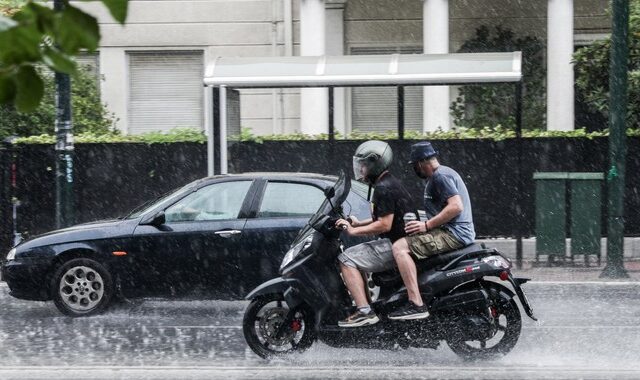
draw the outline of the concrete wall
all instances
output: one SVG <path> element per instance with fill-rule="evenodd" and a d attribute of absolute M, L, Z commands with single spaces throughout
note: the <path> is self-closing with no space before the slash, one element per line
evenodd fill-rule
<path fill-rule="evenodd" d="M 203 50 L 205 65 L 217 56 L 260 56 L 283 55 L 285 50 L 283 0 L 130 0 L 127 24 L 123 27 L 114 21 L 100 2 L 73 2 L 98 17 L 102 34 L 100 61 L 102 99 L 119 120 L 117 127 L 127 133 L 128 52 L 146 50 Z M 373 46 L 382 47 L 407 46 L 422 47 L 422 0 L 347 0 L 344 11 L 344 50 L 346 55 L 355 47 Z M 450 51 L 455 52 L 465 40 L 473 37 L 476 28 L 482 25 L 500 26 L 514 30 L 518 35 L 537 35 L 546 39 L 546 16 L 547 0 L 520 1 L 516 0 L 484 0 L 476 1 L 450 0 Z M 299 131 L 299 99 L 297 90 L 246 90 L 242 93 L 242 126 L 251 128 L 255 134 L 288 133 Z M 607 12 L 608 0 L 575 0 L 575 34 L 584 39 L 588 35 L 608 32 L 610 23 Z M 299 55 L 299 0 L 293 0 L 293 55 Z M 345 113 L 349 115 L 348 96 Z"/>
<path fill-rule="evenodd" d="M 422 46 L 422 0 L 348 0 L 345 10 L 345 20 L 346 42 L 348 49 L 355 46 L 395 46 L 399 45 Z M 450 0 L 450 40 L 451 52 L 455 52 L 465 41 L 473 37 L 477 28 L 483 25 L 500 26 L 513 30 L 518 36 L 534 35 L 546 40 L 546 24 L 547 0 L 520 1 L 516 0 L 484 0 L 476 1 Z M 609 2 L 605 0 L 574 0 L 575 22 L 574 34 L 605 33 L 610 30 L 610 18 L 606 12 Z"/>
<path fill-rule="evenodd" d="M 201 1 L 181 0 L 177 1 L 161 0 L 129 0 L 129 19 L 124 27 L 113 20 L 104 6 L 98 2 L 76 2 L 75 4 L 98 18 L 102 37 L 99 54 L 102 81 L 101 86 L 102 99 L 118 119 L 117 128 L 127 133 L 128 52 L 150 50 L 158 51 L 173 50 L 203 50 L 205 65 L 218 56 L 259 56 L 282 55 L 284 51 L 284 34 L 282 0 L 217 0 Z M 289 133 L 296 129 L 299 116 L 299 102 L 296 91 L 247 90 L 242 92 L 242 125 L 251 128 L 258 134 Z M 274 113 L 278 119 L 274 124 Z M 294 54 L 299 50 L 294 47 Z"/>

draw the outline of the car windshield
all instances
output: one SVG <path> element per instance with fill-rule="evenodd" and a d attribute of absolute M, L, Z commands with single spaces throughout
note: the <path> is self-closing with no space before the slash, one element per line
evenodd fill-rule
<path fill-rule="evenodd" d="M 133 219 L 137 218 L 151 210 L 156 208 L 162 204 L 171 204 L 176 198 L 180 197 L 183 192 L 197 184 L 200 180 L 188 184 L 182 187 L 175 189 L 157 197 L 150 200 L 133 209 L 130 213 L 125 216 L 124 219 Z"/>
<path fill-rule="evenodd" d="M 369 190 L 369 185 L 363 183 L 355 180 L 351 180 L 351 190 L 358 195 L 365 199 L 367 199 Z"/>

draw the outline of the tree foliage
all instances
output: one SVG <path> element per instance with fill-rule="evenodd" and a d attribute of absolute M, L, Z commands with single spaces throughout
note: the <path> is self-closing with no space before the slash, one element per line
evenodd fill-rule
<path fill-rule="evenodd" d="M 114 118 L 100 101 L 99 89 L 95 73 L 88 67 L 79 67 L 72 79 L 71 93 L 72 113 L 74 131 L 80 133 L 86 132 L 104 134 L 114 130 Z M 49 70 L 39 69 L 39 76 L 43 79 L 44 91 L 42 100 L 37 108 L 31 112 L 25 113 L 18 112 L 12 104 L 6 104 L 0 105 L 0 140 L 10 136 L 18 136 L 22 137 L 45 134 L 52 135 L 54 130 L 56 112 L 55 107 L 55 85 L 53 75 Z"/>
<path fill-rule="evenodd" d="M 529 36 L 515 39 L 514 32 L 497 26 L 493 33 L 486 25 L 476 29 L 475 37 L 465 42 L 458 52 L 499 52 L 522 51 L 523 93 L 523 128 L 532 129 L 543 129 L 545 125 L 546 106 L 545 101 L 545 77 L 546 73 L 543 57 L 543 43 L 538 38 Z M 511 129 L 515 128 L 515 89 L 513 84 L 490 84 L 486 85 L 469 85 L 460 87 L 460 93 L 451 106 L 451 111 L 456 125 L 467 128 L 478 129 L 500 125 Z"/>
<path fill-rule="evenodd" d="M 592 43 L 588 46 L 578 49 L 574 55 L 574 61 L 576 72 L 576 86 L 583 95 L 585 101 L 593 112 L 602 112 L 608 119 L 609 109 L 609 74 L 611 39 L 607 38 Z M 630 0 L 629 35 L 628 101 L 627 126 L 637 128 L 640 124 L 640 0 Z"/>
<path fill-rule="evenodd" d="M 3 0 L 0 4 L 0 74 L 0 104 L 14 104 L 17 110 L 23 112 L 36 110 L 45 92 L 45 84 L 43 78 L 37 69 L 38 65 L 45 65 L 54 71 L 71 74 L 76 71 L 76 65 L 72 57 L 82 51 L 94 52 L 97 48 L 100 38 L 98 23 L 95 18 L 69 3 L 69 0 L 62 0 L 64 6 L 60 9 L 53 9 L 38 1 Z M 121 23 L 125 21 L 128 7 L 127 0 L 101 0 L 114 18 Z"/>

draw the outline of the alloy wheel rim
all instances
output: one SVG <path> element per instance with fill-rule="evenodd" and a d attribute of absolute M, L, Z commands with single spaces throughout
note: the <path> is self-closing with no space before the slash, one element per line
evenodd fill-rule
<path fill-rule="evenodd" d="M 277 301 L 264 305 L 256 314 L 254 320 L 254 330 L 261 345 L 268 350 L 276 352 L 284 352 L 295 348 L 300 342 L 305 333 L 306 327 L 302 314 L 298 311 L 294 318 L 300 325 L 300 329 L 297 331 L 288 330 L 284 332 L 283 336 L 276 338 L 276 332 L 284 321 L 289 310 L 282 301 Z"/>
<path fill-rule="evenodd" d="M 66 271 L 62 277 L 59 284 L 59 294 L 65 306 L 74 311 L 79 312 L 86 312 L 96 307 L 104 297 L 104 280 L 96 270 L 86 266 L 75 266 Z"/>

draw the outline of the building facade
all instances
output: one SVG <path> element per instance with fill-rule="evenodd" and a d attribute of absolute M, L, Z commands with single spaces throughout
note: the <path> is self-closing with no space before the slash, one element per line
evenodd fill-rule
<path fill-rule="evenodd" d="M 343 55 L 406 53 L 440 53 L 455 52 L 482 27 L 510 29 L 518 37 L 533 36 L 546 42 L 547 129 L 568 130 L 574 128 L 574 81 L 571 56 L 576 46 L 604 37 L 611 31 L 607 0 L 316 0 L 130 0 L 128 21 L 124 27 L 114 21 L 100 2 L 75 3 L 98 18 L 102 36 L 101 45 L 95 59 L 100 75 L 102 100 L 118 119 L 116 127 L 125 133 L 139 133 L 183 127 L 204 128 L 204 105 L 202 80 L 205 66 L 219 56 Z M 241 125 L 258 135 L 302 132 L 310 134 L 327 133 L 327 89 L 261 89 L 241 91 Z M 396 121 L 396 95 L 395 88 L 338 88 L 335 94 L 335 125 L 338 132 L 394 130 Z M 410 87 L 405 90 L 405 129 L 423 131 L 452 128 L 449 106 L 458 93 L 455 87 L 440 86 L 436 87 Z"/>

